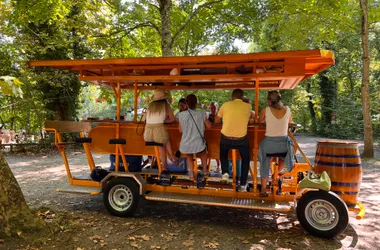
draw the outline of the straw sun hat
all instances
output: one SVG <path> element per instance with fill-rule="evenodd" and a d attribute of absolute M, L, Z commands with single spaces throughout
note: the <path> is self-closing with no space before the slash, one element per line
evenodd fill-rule
<path fill-rule="evenodd" d="M 166 99 L 169 97 L 168 93 L 161 89 L 155 89 L 153 95 L 152 100 L 155 101 Z"/>

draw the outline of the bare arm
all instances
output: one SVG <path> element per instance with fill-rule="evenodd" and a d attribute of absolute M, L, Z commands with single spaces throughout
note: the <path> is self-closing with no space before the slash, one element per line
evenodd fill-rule
<path fill-rule="evenodd" d="M 207 129 L 210 129 L 212 125 L 210 121 L 206 118 L 204 124 Z"/>
<path fill-rule="evenodd" d="M 216 115 L 215 115 L 214 119 L 214 123 L 222 123 L 222 120 L 224 112 L 224 105 L 222 105 L 222 106 L 219 110 L 218 114 Z"/>
<path fill-rule="evenodd" d="M 265 110 L 264 108 L 261 112 L 259 117 L 258 120 L 259 123 L 265 123 L 266 108 Z"/>
<path fill-rule="evenodd" d="M 182 126 L 180 122 L 178 128 L 180 133 L 182 133 Z"/>
<path fill-rule="evenodd" d="M 222 118 L 220 118 L 217 114 L 214 119 L 214 123 L 221 123 L 222 122 Z"/>
<path fill-rule="evenodd" d="M 166 112 L 168 115 L 168 116 L 165 120 L 164 122 L 166 123 L 170 123 L 176 121 L 175 117 L 171 108 L 169 104 L 166 104 Z"/>

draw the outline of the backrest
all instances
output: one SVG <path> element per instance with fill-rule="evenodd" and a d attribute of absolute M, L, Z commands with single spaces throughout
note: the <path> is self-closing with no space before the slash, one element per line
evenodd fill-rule
<path fill-rule="evenodd" d="M 57 130 L 57 132 L 63 132 L 67 133 L 74 132 L 89 132 L 91 129 L 91 123 L 89 122 L 85 122 L 65 121 L 50 121 L 48 120 L 44 122 L 44 126 L 46 130 L 53 129 Z"/>

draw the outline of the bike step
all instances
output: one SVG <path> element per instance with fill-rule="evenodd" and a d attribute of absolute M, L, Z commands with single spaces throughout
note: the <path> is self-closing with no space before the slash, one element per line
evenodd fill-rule
<path fill-rule="evenodd" d="M 216 206 L 247 209 L 256 210 L 266 210 L 280 212 L 288 212 L 292 210 L 292 207 L 289 202 L 271 201 L 265 200 L 245 199 L 226 197 L 190 194 L 180 193 L 156 192 L 152 192 L 145 195 L 145 199 L 154 201 L 169 202 L 182 203 L 204 205 Z"/>
<path fill-rule="evenodd" d="M 92 195 L 97 195 L 101 193 L 101 188 L 99 187 L 80 186 L 76 185 L 71 185 L 68 183 L 67 183 L 56 189 L 56 192 L 67 193 L 77 194 Z"/>

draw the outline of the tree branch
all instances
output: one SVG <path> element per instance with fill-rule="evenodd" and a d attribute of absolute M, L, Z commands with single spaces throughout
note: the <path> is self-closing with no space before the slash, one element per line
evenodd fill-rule
<path fill-rule="evenodd" d="M 149 23 L 151 27 L 155 29 L 158 33 L 159 34 L 160 34 L 160 30 L 158 26 L 151 21 L 147 22 Z"/>
<path fill-rule="evenodd" d="M 198 13 L 201 9 L 206 8 L 211 8 L 212 6 L 213 5 L 221 2 L 224 0 L 214 0 L 216 1 L 211 1 L 203 4 L 199 6 L 198 7 L 189 17 L 187 21 L 180 27 L 174 35 L 171 42 L 170 46 L 171 48 L 175 40 L 178 36 L 186 27 Z"/>
<path fill-rule="evenodd" d="M 159 6 L 156 5 L 152 3 L 148 3 L 148 5 L 153 7 L 157 9 L 158 11 L 160 9 Z"/>
<path fill-rule="evenodd" d="M 126 30 L 121 29 L 121 30 L 114 31 L 109 34 L 102 34 L 91 36 L 95 38 L 106 37 L 110 37 L 117 34 L 124 32 Z"/>
<path fill-rule="evenodd" d="M 138 24 L 135 26 L 126 30 L 124 34 L 115 41 L 117 42 L 115 42 L 110 46 L 113 47 L 125 37 L 131 33 L 133 31 L 139 28 L 146 27 L 152 27 L 154 28 L 151 23 L 147 22 L 149 23 L 142 23 Z"/>
<path fill-rule="evenodd" d="M 133 27 L 126 29 L 128 30 L 121 29 L 113 32 L 109 34 L 101 35 L 92 36 L 98 38 L 100 37 L 111 37 L 120 33 L 126 32 L 123 34 L 121 38 L 122 38 L 129 34 L 134 30 L 138 29 L 139 28 L 146 27 L 150 27 L 154 28 L 158 33 L 159 31 L 159 30 L 157 26 L 153 23 L 149 21 L 149 22 L 142 23 L 138 24 Z"/>
<path fill-rule="evenodd" d="M 158 7 L 159 11 L 162 7 L 163 9 L 163 6 L 164 4 L 162 0 L 156 0 L 159 6 Z"/>

